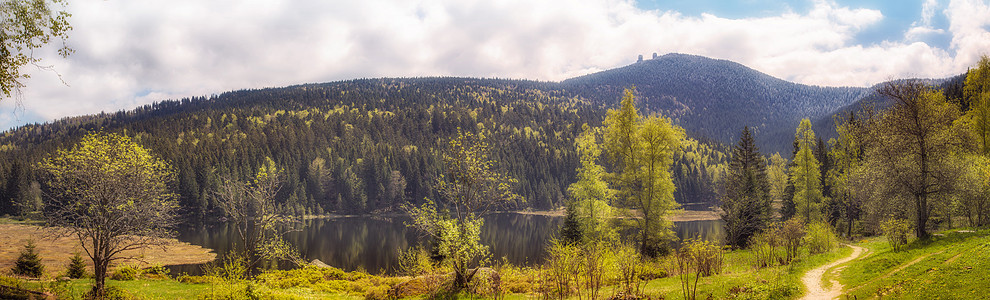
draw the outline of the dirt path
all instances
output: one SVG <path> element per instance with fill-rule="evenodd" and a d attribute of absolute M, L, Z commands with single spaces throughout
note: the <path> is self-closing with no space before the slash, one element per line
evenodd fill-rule
<path fill-rule="evenodd" d="M 865 250 L 864 248 L 851 245 L 847 245 L 853 249 L 852 255 L 809 271 L 802 277 L 802 281 L 807 288 L 808 292 L 802 299 L 809 300 L 816 299 L 835 299 L 841 296 L 842 288 L 841 284 L 835 280 L 831 281 L 831 288 L 827 289 L 822 285 L 822 279 L 825 273 L 830 269 L 840 264 L 850 261 L 859 257 Z"/>

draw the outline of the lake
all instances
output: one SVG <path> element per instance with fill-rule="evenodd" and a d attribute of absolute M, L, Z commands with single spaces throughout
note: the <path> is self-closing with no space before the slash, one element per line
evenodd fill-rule
<path fill-rule="evenodd" d="M 318 259 L 328 264 L 348 271 L 361 269 L 374 273 L 393 273 L 400 249 L 407 249 L 427 241 L 418 232 L 405 226 L 408 217 L 386 217 L 363 216 L 306 220 L 286 236 L 287 241 L 298 249 L 306 261 Z M 510 213 L 499 213 L 486 216 L 481 238 L 483 243 L 489 246 L 494 258 L 507 258 L 509 262 L 519 265 L 534 265 L 542 262 L 548 242 L 556 236 L 564 217 Z M 230 251 L 234 241 L 240 241 L 236 229 L 224 223 L 179 227 L 178 240 L 213 249 L 220 255 Z M 721 219 L 697 221 L 675 222 L 675 231 L 680 239 L 698 236 L 708 239 L 719 239 L 725 236 Z M 172 268 L 175 272 L 199 273 L 198 266 L 177 266 Z"/>

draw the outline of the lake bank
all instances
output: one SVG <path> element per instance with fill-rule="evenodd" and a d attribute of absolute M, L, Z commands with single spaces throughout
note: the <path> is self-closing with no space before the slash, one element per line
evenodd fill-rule
<path fill-rule="evenodd" d="M 47 274 L 54 275 L 62 273 L 65 269 L 74 253 L 80 252 L 90 271 L 92 268 L 92 263 L 81 246 L 78 239 L 72 236 L 52 238 L 49 229 L 37 225 L 15 224 L 0 224 L 0 251 L 0 269 L 6 270 L 11 268 L 28 240 L 34 240 L 36 246 Z M 216 256 L 213 250 L 174 239 L 169 239 L 166 247 L 152 247 L 122 252 L 122 256 L 140 258 L 119 260 L 115 265 L 131 265 L 141 267 L 147 267 L 157 265 L 200 264 L 212 261 Z"/>
<path fill-rule="evenodd" d="M 670 217 L 669 220 L 673 222 L 706 221 L 721 220 L 721 216 L 719 215 L 719 211 L 713 210 L 675 210 Z M 303 220 L 324 219 L 354 218 L 371 217 L 391 218 L 408 216 L 406 213 L 394 213 L 372 214 L 336 214 L 314 215 L 306 215 L 302 217 Z M 557 210 L 526 210 L 504 211 L 496 211 L 491 214 L 512 214 L 531 215 L 553 217 L 562 217 L 566 216 L 566 211 L 562 209 Z"/>

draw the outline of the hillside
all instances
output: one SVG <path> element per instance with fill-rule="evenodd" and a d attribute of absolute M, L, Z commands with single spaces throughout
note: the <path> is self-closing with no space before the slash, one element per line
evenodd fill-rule
<path fill-rule="evenodd" d="M 761 149 L 769 153 L 776 152 L 789 153 L 794 131 L 801 118 L 821 119 L 869 94 L 872 90 L 868 88 L 808 86 L 785 81 L 730 61 L 683 54 L 669 54 L 623 67 L 566 80 L 561 83 L 563 87 L 584 97 L 608 103 L 609 99 L 617 99 L 625 87 L 634 85 L 650 109 L 671 117 L 691 134 L 711 138 L 723 143 L 733 143 L 744 125 L 751 126 Z"/>
<path fill-rule="evenodd" d="M 361 213 L 396 209 L 399 204 L 437 197 L 431 186 L 440 172 L 438 163 L 440 147 L 459 130 L 474 131 L 488 130 L 494 143 L 494 158 L 519 181 L 517 192 L 528 200 L 511 208 L 550 208 L 562 206 L 567 186 L 572 183 L 578 160 L 572 144 L 582 124 L 601 125 L 605 108 L 575 97 L 547 82 L 453 78 L 422 78 L 414 79 L 371 79 L 230 92 L 207 98 L 195 98 L 161 102 L 126 112 L 69 118 L 49 124 L 28 125 L 0 136 L 0 188 L 0 211 L 15 214 L 14 203 L 40 195 L 31 166 L 56 148 L 69 146 L 87 132 L 99 130 L 122 132 L 170 161 L 177 168 L 181 205 L 189 216 L 207 217 L 216 213 L 211 194 L 222 177 L 245 178 L 269 157 L 286 170 L 286 179 L 277 201 L 289 212 L 299 214 L 328 212 Z M 710 202 L 714 199 L 710 173 L 727 159 L 716 146 L 690 141 L 674 166 L 679 188 L 676 198 L 683 202 Z"/>
<path fill-rule="evenodd" d="M 528 200 L 512 208 L 553 208 L 562 205 L 578 164 L 572 141 L 584 124 L 601 125 L 606 109 L 615 107 L 625 87 L 636 86 L 641 108 L 669 116 L 692 137 L 674 165 L 677 202 L 715 202 L 713 179 L 725 168 L 727 147 L 744 126 L 751 126 L 763 153 L 790 153 L 795 126 L 802 117 L 812 118 L 827 140 L 832 114 L 868 101 L 873 89 L 818 87 L 790 83 L 732 62 L 682 54 L 670 54 L 628 66 L 554 83 L 517 80 L 454 78 L 365 79 L 267 89 L 234 91 L 212 96 L 165 101 L 127 111 L 66 118 L 51 123 L 26 125 L 0 135 L 0 213 L 16 214 L 16 203 L 30 203 L 41 195 L 31 166 L 59 147 L 68 147 L 87 132 L 100 130 L 122 132 L 169 160 L 176 167 L 181 204 L 187 215 L 205 217 L 216 213 L 211 194 L 222 177 L 244 178 L 269 157 L 286 169 L 285 184 L 278 197 L 283 209 L 299 214 L 331 211 L 353 213 L 394 210 L 399 204 L 437 197 L 431 187 L 439 172 L 438 161 L 440 146 L 458 130 L 489 131 L 496 145 L 494 156 L 519 181 L 518 192 Z"/>

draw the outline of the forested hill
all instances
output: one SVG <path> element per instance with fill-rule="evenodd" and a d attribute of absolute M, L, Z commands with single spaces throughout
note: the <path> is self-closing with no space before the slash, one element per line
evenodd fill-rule
<path fill-rule="evenodd" d="M 562 205 L 578 164 L 573 143 L 583 124 L 600 125 L 607 109 L 616 107 L 624 88 L 635 85 L 644 113 L 659 112 L 674 119 L 692 138 L 678 156 L 673 170 L 677 202 L 714 202 L 713 179 L 726 168 L 725 145 L 731 144 L 744 126 L 752 126 L 763 153 L 790 153 L 795 129 L 800 119 L 829 120 L 832 113 L 871 93 L 872 89 L 813 87 L 787 82 L 731 62 L 681 54 L 670 54 L 621 68 L 571 79 L 560 83 L 494 79 L 446 78 L 366 79 L 233 92 L 157 103 L 128 111 L 67 118 L 47 124 L 28 125 L 0 134 L 0 213 L 16 214 L 19 207 L 39 202 L 41 193 L 32 170 L 35 163 L 59 148 L 69 147 L 87 132 L 102 130 L 123 133 L 172 162 L 178 173 L 178 191 L 184 211 L 191 216 L 210 216 L 216 214 L 211 195 L 221 177 L 245 178 L 269 157 L 285 169 L 286 179 L 277 201 L 291 213 L 320 213 L 328 211 L 362 213 L 392 209 L 405 202 L 417 202 L 436 197 L 431 187 L 439 173 L 438 157 L 441 147 L 457 130 L 490 131 L 495 157 L 510 174 L 519 179 L 518 192 L 528 200 L 517 207 L 550 208 Z"/>
<path fill-rule="evenodd" d="M 167 101 L 125 112 L 68 118 L 50 124 L 25 126 L 0 136 L 0 207 L 4 213 L 16 213 L 16 203 L 32 203 L 40 194 L 32 172 L 32 165 L 59 147 L 68 147 L 87 132 L 99 130 L 122 132 L 170 161 L 178 171 L 178 191 L 184 211 L 191 216 L 215 216 L 211 193 L 224 175 L 245 178 L 269 157 L 285 168 L 286 179 L 278 200 L 287 211 L 298 214 L 327 212 L 362 213 L 392 209 L 404 202 L 419 202 L 436 196 L 431 187 L 439 172 L 438 158 L 441 147 L 457 130 L 490 131 L 495 157 L 519 182 L 518 192 L 528 200 L 518 207 L 548 208 L 561 206 L 568 185 L 572 183 L 578 162 L 572 142 L 584 124 L 601 125 L 605 107 L 572 95 L 555 84 L 527 81 L 450 78 L 424 78 L 416 79 L 374 79 L 230 92 L 211 97 Z M 710 174 L 725 163 L 725 155 L 706 144 L 689 141 L 674 170 L 678 177 L 678 201 L 709 201 L 713 199 Z"/>
<path fill-rule="evenodd" d="M 684 54 L 668 54 L 623 67 L 562 81 L 561 86 L 583 97 L 607 101 L 620 98 L 623 88 L 634 85 L 648 107 L 671 117 L 691 135 L 708 137 L 724 143 L 731 143 L 737 138 L 744 125 L 751 126 L 760 147 L 765 152 L 789 153 L 795 130 L 801 118 L 821 119 L 869 94 L 872 90 L 868 88 L 808 86 L 781 80 L 734 62 Z"/>

